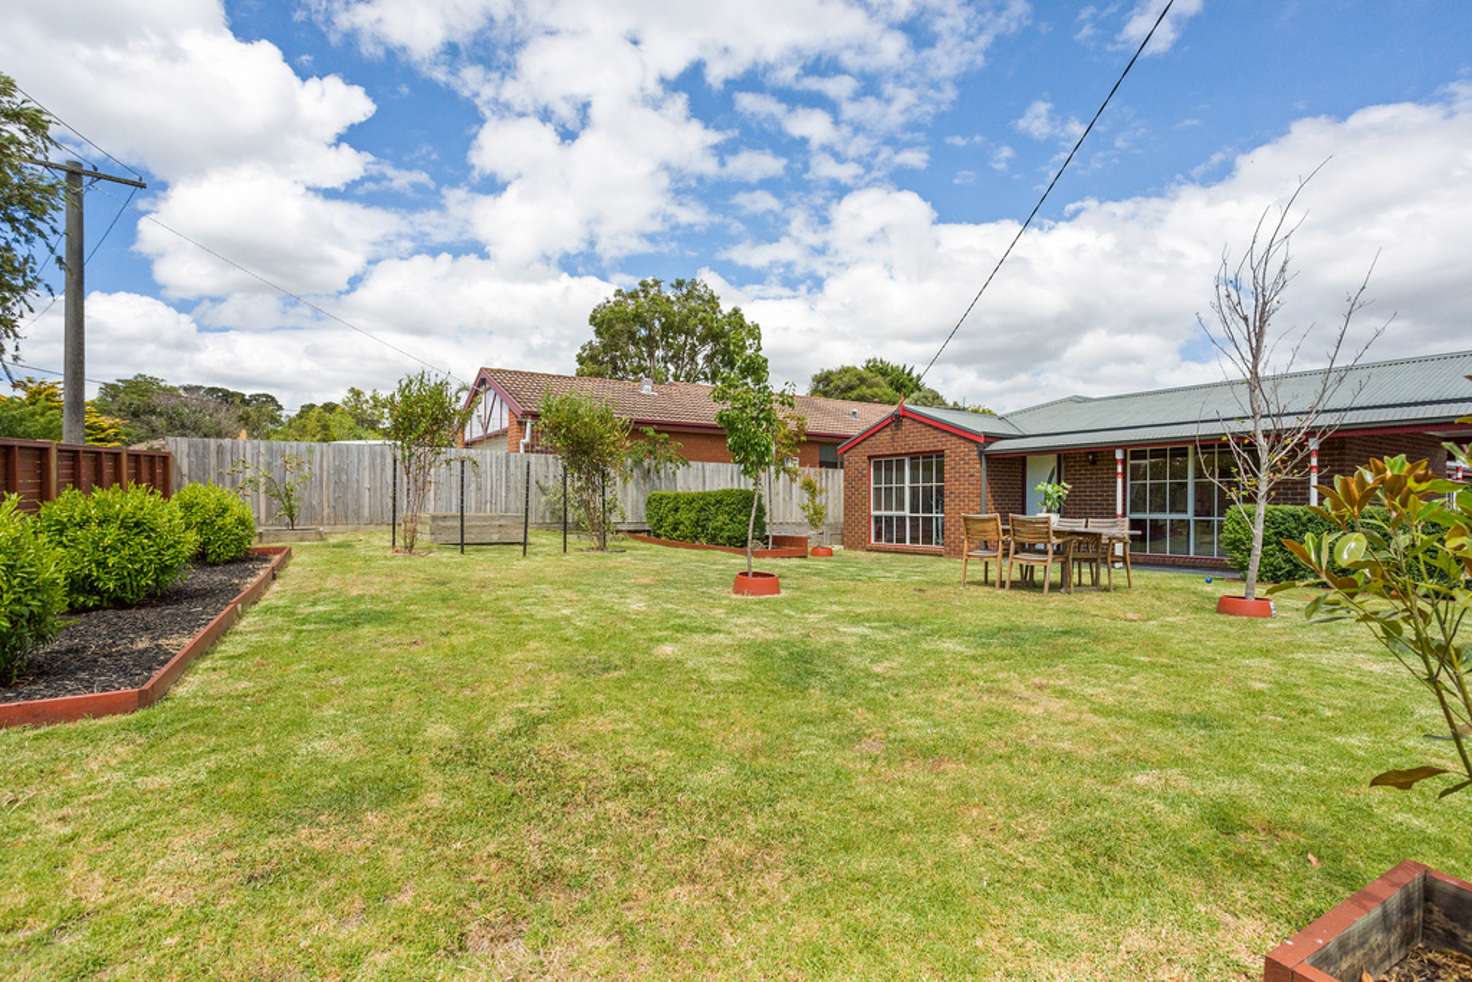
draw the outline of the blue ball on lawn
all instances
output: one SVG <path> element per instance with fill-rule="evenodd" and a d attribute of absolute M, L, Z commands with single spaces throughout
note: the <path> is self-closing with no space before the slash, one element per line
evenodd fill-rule
<path fill-rule="evenodd" d="M 1213 581 L 1213 577 L 1209 576 L 1205 576 L 1205 584 L 1211 584 Z"/>

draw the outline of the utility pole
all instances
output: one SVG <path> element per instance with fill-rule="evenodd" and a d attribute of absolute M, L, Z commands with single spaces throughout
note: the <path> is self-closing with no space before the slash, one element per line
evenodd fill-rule
<path fill-rule="evenodd" d="M 62 443 L 85 444 L 85 354 L 84 269 L 85 265 L 84 220 L 84 178 L 109 181 L 141 189 L 147 188 L 143 181 L 106 174 L 83 166 L 80 161 L 68 160 L 64 164 L 28 158 L 29 163 L 63 172 L 65 176 L 66 224 L 65 259 L 63 265 L 65 272 Z"/>

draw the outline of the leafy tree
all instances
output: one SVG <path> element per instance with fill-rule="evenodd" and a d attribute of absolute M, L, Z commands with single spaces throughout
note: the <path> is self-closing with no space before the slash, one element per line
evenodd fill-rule
<path fill-rule="evenodd" d="M 474 406 L 462 406 L 461 393 L 445 378 L 432 378 L 422 371 L 417 374 L 404 377 L 385 401 L 387 423 L 386 438 L 393 444 L 405 483 L 405 494 L 401 522 L 404 551 L 412 554 L 417 543 L 418 525 L 435 467 L 448 457 Z"/>
<path fill-rule="evenodd" d="M 386 397 L 377 391 L 366 392 L 356 387 L 351 387 L 341 402 L 307 403 L 302 405 L 297 413 L 270 432 L 273 439 L 319 442 L 383 438 L 386 422 Z"/>
<path fill-rule="evenodd" d="M 914 367 L 896 364 L 880 358 L 868 358 L 861 366 L 845 365 L 819 371 L 811 377 L 809 395 L 885 404 L 895 404 L 903 400 L 910 405 L 960 409 L 990 415 L 991 410 L 948 400 L 937 391 L 923 384 Z"/>
<path fill-rule="evenodd" d="M 608 539 L 608 493 L 627 472 L 630 465 L 629 448 L 630 420 L 616 415 L 606 403 L 573 393 L 559 394 L 549 392 L 544 398 L 538 417 L 541 444 L 561 457 L 568 476 L 568 505 L 575 509 L 582 527 L 587 530 L 597 550 L 606 550 Z"/>
<path fill-rule="evenodd" d="M 19 395 L 11 397 L 0 396 L 0 436 L 15 438 L 60 441 L 62 433 L 63 398 L 61 385 L 57 382 L 27 377 L 12 384 Z M 90 400 L 85 407 L 85 439 L 88 444 L 99 446 L 121 446 L 125 444 L 125 421 L 101 414 Z"/>
<path fill-rule="evenodd" d="M 189 393 L 154 376 L 140 374 L 100 385 L 96 402 L 100 411 L 127 420 L 126 433 L 129 442 L 137 443 L 168 436 L 230 438 L 237 437 L 243 427 L 235 407 L 198 391 Z"/>
<path fill-rule="evenodd" d="M 803 494 L 800 508 L 810 529 L 815 536 L 822 533 L 825 525 L 828 510 L 823 490 L 816 480 L 810 476 L 803 476 L 800 486 Z"/>
<path fill-rule="evenodd" d="M 643 279 L 634 290 L 621 289 L 593 309 L 588 319 L 595 336 L 577 352 L 577 375 L 634 380 L 648 377 L 658 382 L 681 381 L 712 382 L 731 367 L 728 357 L 730 337 L 758 327 L 747 322 L 739 307 L 723 311 L 718 295 L 700 279 L 676 279 L 667 293 L 660 279 Z"/>
<path fill-rule="evenodd" d="M 752 482 L 754 494 L 748 524 L 745 556 L 748 576 L 752 571 L 753 539 L 757 506 L 761 493 L 761 479 L 776 466 L 785 467 L 802 438 L 802 424 L 794 409 L 794 398 L 790 386 L 778 391 L 771 388 L 769 362 L 761 351 L 760 330 L 753 325 L 747 329 L 732 333 L 726 358 L 730 367 L 718 378 L 713 397 L 722 407 L 717 413 L 717 421 L 726 432 L 728 450 L 745 477 Z"/>
<path fill-rule="evenodd" d="M 33 299 L 46 285 L 41 275 L 49 258 L 47 244 L 57 239 L 56 211 L 62 202 L 63 184 L 45 170 L 25 163 L 26 158 L 44 159 L 50 151 L 49 118 L 46 112 L 20 96 L 11 77 L 0 72 L 0 366 L 11 379 L 10 361 L 19 356 L 18 344 L 23 323 L 33 310 Z"/>

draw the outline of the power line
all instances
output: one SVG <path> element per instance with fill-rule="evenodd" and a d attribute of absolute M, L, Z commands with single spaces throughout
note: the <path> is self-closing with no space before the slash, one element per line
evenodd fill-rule
<path fill-rule="evenodd" d="M 1133 67 L 1173 5 L 1174 0 L 1167 0 L 1160 13 L 1117 79 L 1036 203 L 987 277 L 920 376 L 922 382 L 972 311 L 1012 251 L 1039 211 Z"/>
<path fill-rule="evenodd" d="M 16 83 L 15 88 L 31 102 L 41 109 L 50 117 L 98 152 L 141 179 L 143 174 L 113 155 L 61 118 Z"/>
<path fill-rule="evenodd" d="M 38 372 L 49 375 L 64 377 L 64 373 L 59 371 L 16 361 L 12 361 L 9 365 L 16 367 Z M 98 385 L 109 384 L 100 380 L 89 378 L 83 378 L 86 382 Z"/>
<path fill-rule="evenodd" d="M 436 372 L 464 382 L 452 372 L 447 371 L 329 311 L 296 293 L 276 283 L 166 224 L 152 215 L 144 215 L 142 219 L 156 225 L 243 273 L 320 314 Z"/>

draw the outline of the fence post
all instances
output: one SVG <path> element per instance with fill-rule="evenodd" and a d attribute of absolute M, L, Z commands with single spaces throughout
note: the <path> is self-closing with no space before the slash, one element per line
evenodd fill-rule
<path fill-rule="evenodd" d="M 465 547 L 465 460 L 462 456 L 459 462 L 459 552 L 463 555 Z"/>
<path fill-rule="evenodd" d="M 41 501 L 50 501 L 55 499 L 59 492 L 58 462 L 57 445 L 52 441 L 47 447 L 43 455 L 43 469 L 41 495 Z M 18 473 L 16 477 L 18 491 Z"/>
<path fill-rule="evenodd" d="M 522 552 L 523 558 L 527 555 L 529 532 L 529 509 L 531 474 L 531 459 L 528 454 L 526 462 L 524 490 L 524 512 Z"/>
<path fill-rule="evenodd" d="M 568 550 L 568 475 L 565 460 L 562 472 L 562 550 L 565 555 Z"/>
<path fill-rule="evenodd" d="M 391 453 L 391 550 L 397 551 L 397 462 L 396 453 Z"/>

